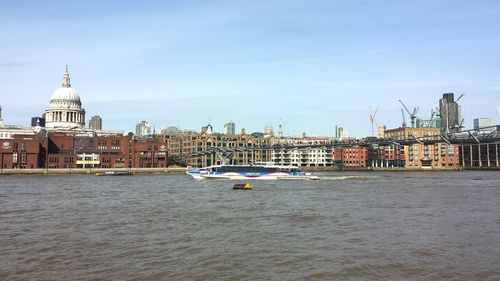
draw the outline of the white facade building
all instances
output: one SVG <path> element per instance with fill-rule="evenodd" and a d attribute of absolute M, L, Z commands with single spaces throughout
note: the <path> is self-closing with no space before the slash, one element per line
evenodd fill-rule
<path fill-rule="evenodd" d="M 136 137 L 142 137 L 147 136 L 151 134 L 151 128 L 150 124 L 146 121 L 140 121 L 136 126 Z"/>
<path fill-rule="evenodd" d="M 275 141 L 274 145 L 278 146 L 282 146 L 282 148 L 276 148 L 271 151 L 271 161 L 277 164 L 288 165 L 292 165 L 300 167 L 329 167 L 333 165 L 333 152 L 331 147 L 321 147 L 322 144 L 330 144 L 332 139 L 325 137 L 319 137 L 296 138 L 286 137 Z M 317 147 L 308 147 L 300 148 L 300 146 L 305 146 L 308 145 L 319 146 Z M 287 148 L 287 146 L 296 146 L 292 147 Z"/>

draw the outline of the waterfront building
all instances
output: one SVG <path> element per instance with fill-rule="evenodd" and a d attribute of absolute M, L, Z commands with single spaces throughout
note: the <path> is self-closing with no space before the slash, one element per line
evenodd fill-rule
<path fill-rule="evenodd" d="M 383 144 L 373 143 L 368 146 L 368 160 L 365 167 L 376 168 L 400 168 L 405 167 L 405 153 L 404 146 L 394 142 L 392 143 L 385 143 Z"/>
<path fill-rule="evenodd" d="M 168 166 L 168 148 L 166 143 L 162 142 L 155 138 L 149 139 L 144 139 L 132 142 L 130 145 L 132 145 L 131 150 L 131 154 L 129 155 L 131 163 L 134 163 L 133 167 L 142 168 L 162 168 Z M 132 165 L 128 166 L 132 168 Z"/>
<path fill-rule="evenodd" d="M 51 131 L 34 134 L 32 130 L 29 134 L 14 134 L 7 138 L 0 139 L 0 168 L 5 169 L 44 168 L 50 169 L 65 168 L 136 168 L 167 167 L 167 144 L 158 139 L 148 139 L 134 140 L 122 135 L 87 135 L 69 131 L 63 132 Z"/>
<path fill-rule="evenodd" d="M 227 123 L 224 126 L 224 134 L 229 135 L 235 135 L 235 123 L 231 121 Z"/>
<path fill-rule="evenodd" d="M 300 137 L 285 137 L 273 139 L 272 145 L 273 149 L 271 151 L 271 161 L 280 165 L 291 165 L 301 167 L 329 167 L 333 166 L 333 156 L 331 144 L 332 144 L 332 139 L 328 137 L 311 137 L 304 136 Z"/>
<path fill-rule="evenodd" d="M 96 130 L 102 130 L 102 118 L 99 116 L 92 116 L 90 120 L 89 121 L 89 129 Z"/>
<path fill-rule="evenodd" d="M 48 132 L 46 137 L 42 144 L 43 149 L 47 152 L 45 167 L 48 168 L 76 168 L 76 154 L 78 151 L 75 146 L 75 133 L 57 132 Z"/>
<path fill-rule="evenodd" d="M 146 121 L 140 121 L 136 126 L 136 131 L 135 136 L 138 137 L 143 137 L 147 136 L 151 134 L 151 128 L 150 124 Z"/>
<path fill-rule="evenodd" d="M 14 134 L 9 139 L 0 139 L 0 169 L 14 169 L 33 168 L 37 168 L 42 165 L 41 160 L 43 155 L 40 150 L 40 136 L 37 134 Z"/>
<path fill-rule="evenodd" d="M 383 139 L 388 140 L 404 140 L 417 139 L 421 141 L 426 140 L 436 140 L 440 139 L 441 133 L 440 128 L 419 128 L 403 127 L 398 128 L 386 130 L 385 129 Z"/>
<path fill-rule="evenodd" d="M 349 168 L 362 168 L 366 167 L 368 159 L 368 148 L 366 147 L 355 146 L 353 147 L 348 147 L 340 148 L 341 156 L 342 167 Z"/>
<path fill-rule="evenodd" d="M 49 105 L 45 111 L 46 127 L 49 128 L 84 128 L 85 120 L 85 111 L 82 107 L 80 98 L 75 89 L 71 87 L 70 77 L 67 65 L 66 68 L 61 86 L 53 92 Z"/>
<path fill-rule="evenodd" d="M 460 152 L 460 158 L 461 166 L 466 169 L 500 169 L 500 143 L 497 141 L 491 141 L 493 142 L 481 143 L 467 143 L 461 144 L 459 148 Z"/>
<path fill-rule="evenodd" d="M 385 131 L 384 138 L 386 140 L 391 141 L 396 145 L 400 145 L 399 142 L 414 141 L 413 143 L 403 144 L 400 154 L 404 159 L 405 167 L 409 169 L 457 169 L 459 166 L 459 154 L 458 145 L 441 142 L 441 134 L 439 128 L 412 128 L 404 127 Z M 435 141 L 431 143 L 425 141 Z M 396 158 L 393 160 L 402 160 Z"/>
<path fill-rule="evenodd" d="M 185 163 L 180 163 L 196 167 L 200 167 L 218 164 L 222 164 L 224 159 L 229 157 L 232 164 L 248 164 L 256 162 L 269 162 L 271 153 L 269 148 L 274 139 L 270 137 L 260 137 L 247 134 L 243 128 L 240 134 L 230 135 L 214 133 L 209 133 L 204 126 L 200 132 L 184 132 L 173 135 L 163 135 L 164 139 L 167 143 L 170 156 L 177 157 L 178 161 L 185 161 Z"/>
<path fill-rule="evenodd" d="M 79 152 L 77 155 L 77 167 L 82 168 L 89 167 L 89 165 L 94 165 L 91 167 L 110 168 L 122 168 L 133 167 L 134 163 L 130 161 L 129 155 L 131 152 L 130 146 L 131 143 L 127 136 L 111 135 L 106 136 L 102 134 L 101 136 L 85 137 L 77 136 L 75 141 L 79 146 L 75 149 Z"/>

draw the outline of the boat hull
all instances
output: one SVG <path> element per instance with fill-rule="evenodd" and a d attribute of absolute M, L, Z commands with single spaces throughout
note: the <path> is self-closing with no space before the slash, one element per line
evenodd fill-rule
<path fill-rule="evenodd" d="M 292 175 L 285 173 L 277 173 L 261 175 L 249 175 L 234 173 L 215 174 L 205 173 L 198 173 L 194 172 L 194 173 L 187 172 L 187 174 L 192 176 L 196 180 L 224 179 L 229 180 L 319 180 L 319 177 L 316 176 L 303 174 L 304 175 Z"/>
<path fill-rule="evenodd" d="M 242 180 L 319 180 L 319 177 L 311 175 L 312 174 L 299 171 L 298 167 L 289 165 L 275 165 L 271 163 L 264 163 L 266 164 L 246 165 L 214 165 L 206 167 L 193 169 L 189 167 L 186 173 L 191 176 L 196 180 L 213 179 Z"/>

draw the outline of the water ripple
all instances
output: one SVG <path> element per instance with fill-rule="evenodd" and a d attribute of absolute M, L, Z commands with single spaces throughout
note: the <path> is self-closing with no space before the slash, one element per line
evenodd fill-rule
<path fill-rule="evenodd" d="M 194 181 L 183 175 L 118 177 L 65 176 L 1 177 L 0 185 L 0 280 L 328 280 L 500 280 L 500 249 L 492 245 L 500 245 L 500 174 L 493 172 L 438 173 L 345 173 L 322 174 L 319 182 L 252 182 L 254 190 L 242 192 L 232 191 L 232 181 Z"/>

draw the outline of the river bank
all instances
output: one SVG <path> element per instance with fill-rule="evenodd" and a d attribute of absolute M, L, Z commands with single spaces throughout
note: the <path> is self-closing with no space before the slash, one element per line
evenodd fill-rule
<path fill-rule="evenodd" d="M 170 167 L 166 168 L 71 168 L 49 169 L 0 169 L 0 175 L 69 175 L 73 174 L 78 175 L 89 174 L 93 175 L 99 173 L 103 173 L 107 171 L 125 171 L 130 172 L 134 174 L 155 174 L 178 173 L 182 173 L 186 171 L 186 168 L 182 167 Z"/>
<path fill-rule="evenodd" d="M 0 169 L 0 175 L 74 175 L 94 175 L 98 173 L 103 173 L 109 171 L 126 171 L 135 174 L 159 174 L 180 173 L 184 173 L 187 169 L 184 167 L 169 167 L 165 168 L 70 168 L 48 169 Z M 308 172 L 385 172 L 389 171 L 397 172 L 420 171 L 460 171 L 464 168 L 456 169 L 457 168 L 449 169 L 419 169 L 397 168 L 393 167 L 383 168 L 379 167 L 375 168 L 371 167 L 365 168 L 357 168 L 349 167 L 351 168 L 327 167 L 301 167 L 301 170 Z"/>

